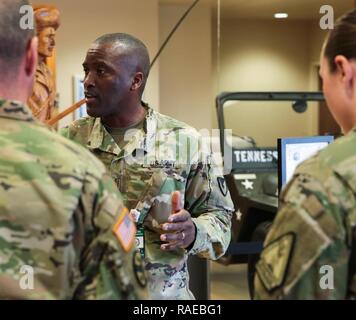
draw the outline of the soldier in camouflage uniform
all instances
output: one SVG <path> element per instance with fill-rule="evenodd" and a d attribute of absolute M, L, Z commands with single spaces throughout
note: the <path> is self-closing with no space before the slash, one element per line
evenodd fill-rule
<path fill-rule="evenodd" d="M 86 150 L 51 131 L 34 119 L 29 108 L 22 103 L 14 100 L 27 101 L 30 94 L 36 68 L 37 40 L 33 35 L 32 30 L 23 30 L 19 28 L 20 6 L 29 3 L 19 0 L 2 0 L 0 4 L 0 77 L 2 81 L 0 85 L 0 299 L 147 299 L 146 280 L 142 261 L 134 246 L 136 228 L 115 186 L 102 163 Z"/>
<path fill-rule="evenodd" d="M 224 180 L 218 167 L 212 163 L 209 151 L 196 130 L 183 123 L 155 111 L 140 101 L 149 70 L 149 60 L 147 50 L 142 42 L 126 34 L 113 34 L 104 36 L 95 41 L 89 50 L 83 65 L 86 76 L 84 82 L 87 100 L 87 109 L 90 116 L 76 121 L 62 131 L 63 135 L 84 145 L 102 160 L 111 173 L 124 197 L 125 205 L 129 208 L 137 223 L 138 230 L 137 241 L 141 254 L 144 258 L 148 277 L 150 297 L 154 299 L 194 299 L 189 289 L 189 276 L 187 268 L 188 254 L 197 255 L 204 258 L 216 259 L 224 254 L 230 242 L 230 231 L 233 206 Z"/>
<path fill-rule="evenodd" d="M 257 299 L 356 299 L 356 147 L 356 9 L 340 19 L 326 41 L 321 58 L 321 76 L 323 80 L 323 88 L 329 108 L 345 135 L 310 159 L 301 164 L 297 169 L 292 179 L 281 193 L 281 204 L 276 218 L 267 236 L 261 257 L 256 267 L 255 287 Z"/>

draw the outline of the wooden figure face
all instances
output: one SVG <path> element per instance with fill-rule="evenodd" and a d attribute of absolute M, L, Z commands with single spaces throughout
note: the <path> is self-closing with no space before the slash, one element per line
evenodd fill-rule
<path fill-rule="evenodd" d="M 38 52 L 40 56 L 47 58 L 47 57 L 51 57 L 55 46 L 55 36 L 56 30 L 52 27 L 48 27 L 40 30 L 38 34 L 39 42 Z"/>

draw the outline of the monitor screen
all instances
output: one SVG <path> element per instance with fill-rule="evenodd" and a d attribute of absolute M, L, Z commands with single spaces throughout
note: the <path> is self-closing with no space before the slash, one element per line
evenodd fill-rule
<path fill-rule="evenodd" d="M 278 139 L 278 151 L 279 167 L 278 165 L 279 173 L 279 190 L 291 179 L 297 166 L 302 162 L 315 154 L 320 150 L 324 148 L 334 140 L 334 136 L 316 136 L 312 137 L 288 138 Z"/>

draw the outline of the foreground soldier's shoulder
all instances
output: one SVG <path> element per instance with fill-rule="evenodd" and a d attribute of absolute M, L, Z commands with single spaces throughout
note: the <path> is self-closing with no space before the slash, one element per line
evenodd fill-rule
<path fill-rule="evenodd" d="M 310 176 L 301 174 L 294 177 L 292 181 L 288 184 L 281 196 L 281 207 L 275 219 L 266 239 L 264 248 L 259 262 L 256 267 L 257 272 L 256 287 L 260 298 L 279 298 L 286 297 L 302 277 L 317 260 L 326 249 L 332 244 L 334 240 L 340 233 L 340 227 L 332 215 L 329 200 L 322 183 Z M 310 162 L 311 166 L 315 160 Z"/>
<path fill-rule="evenodd" d="M 61 156 L 66 158 L 67 162 L 72 162 L 74 167 L 91 173 L 95 176 L 102 176 L 106 172 L 105 167 L 100 160 L 96 157 L 88 150 L 84 147 L 70 140 L 65 136 L 49 131 L 45 128 L 40 128 L 41 132 L 38 134 L 42 134 L 44 133 L 49 136 L 50 139 L 56 143 L 51 146 L 58 149 L 59 148 L 55 146 L 61 146 L 62 153 Z"/>
<path fill-rule="evenodd" d="M 74 143 L 76 147 L 80 148 L 80 153 L 79 157 L 88 172 L 95 176 L 103 177 L 104 175 L 108 175 L 105 167 L 103 163 L 95 156 L 88 150 L 81 146 Z M 112 181 L 110 177 L 110 182 Z"/>
<path fill-rule="evenodd" d="M 94 124 L 95 120 L 95 118 L 89 117 L 84 117 L 74 121 L 67 126 L 61 129 L 60 131 L 62 135 L 68 136 L 80 134 L 86 132 L 92 128 Z"/>

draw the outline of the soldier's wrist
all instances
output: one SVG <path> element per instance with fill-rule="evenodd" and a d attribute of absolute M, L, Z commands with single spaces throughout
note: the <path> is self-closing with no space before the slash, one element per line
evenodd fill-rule
<path fill-rule="evenodd" d="M 195 223 L 193 222 L 195 221 L 192 221 L 194 226 L 194 239 L 191 244 L 187 247 L 184 249 L 189 252 L 194 246 L 196 240 L 197 232 L 197 228 Z"/>

